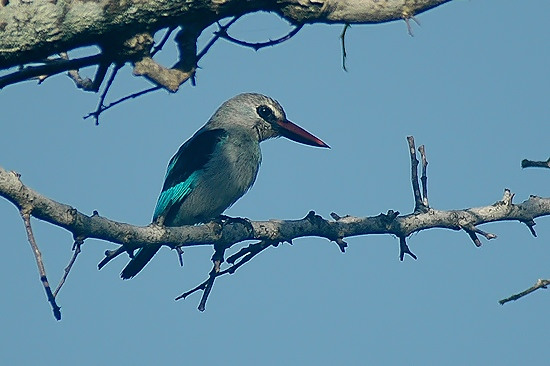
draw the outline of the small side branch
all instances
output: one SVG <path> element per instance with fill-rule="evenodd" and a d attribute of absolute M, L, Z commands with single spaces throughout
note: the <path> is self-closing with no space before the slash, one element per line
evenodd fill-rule
<path fill-rule="evenodd" d="M 43 65 L 35 66 L 27 66 L 15 72 L 0 77 L 0 90 L 6 86 L 37 77 L 41 77 L 45 75 L 50 76 L 66 71 L 79 69 L 81 68 L 98 64 L 104 60 L 105 56 L 101 54 L 94 55 L 76 59 L 68 60 L 61 58 L 56 58 L 52 60 L 47 60 Z"/>
<path fill-rule="evenodd" d="M 98 108 L 95 112 L 91 112 L 87 115 L 82 118 L 86 119 L 93 116 L 96 121 L 96 126 L 98 123 L 99 115 L 103 112 L 127 100 L 135 98 L 145 94 L 162 89 L 162 86 L 155 86 L 135 93 L 133 93 L 117 100 L 105 106 L 101 106 L 101 104 L 98 104 Z"/>
<path fill-rule="evenodd" d="M 403 261 L 404 259 L 405 254 L 409 255 L 410 256 L 414 259 L 417 260 L 417 256 L 413 253 L 410 250 L 406 242 L 406 238 L 404 237 L 399 237 L 400 251 L 399 257 L 400 261 Z"/>
<path fill-rule="evenodd" d="M 203 292 L 198 308 L 199 311 L 204 311 L 207 299 L 212 289 L 215 279 L 220 276 L 227 274 L 233 274 L 236 270 L 249 261 L 255 256 L 270 246 L 278 246 L 277 242 L 262 241 L 251 244 L 247 247 L 240 250 L 228 258 L 227 261 L 232 266 L 222 271 L 220 269 L 220 265 L 223 260 L 217 259 L 219 256 L 218 251 L 214 254 L 213 259 L 214 264 L 212 270 L 210 271 L 208 279 L 203 282 L 194 288 L 186 292 L 175 298 L 176 301 L 185 298 L 194 293 L 202 290 Z"/>
<path fill-rule="evenodd" d="M 421 194 L 418 176 L 418 168 L 419 162 L 416 155 L 415 141 L 413 136 L 408 136 L 407 139 L 409 147 L 410 156 L 411 164 L 411 179 L 413 191 L 415 202 L 415 207 L 414 212 L 427 212 L 428 206 L 424 204 L 424 201 Z M 426 190 L 427 195 L 427 186 L 423 186 Z M 426 164 L 427 167 L 427 161 Z M 427 183 L 427 177 L 426 180 Z M 427 197 L 426 200 L 427 203 Z"/>
<path fill-rule="evenodd" d="M 110 76 L 104 89 L 100 97 L 97 109 L 86 116 L 85 119 L 91 116 L 93 116 L 95 120 L 95 126 L 99 125 L 99 116 L 106 108 L 104 104 L 107 94 L 118 72 L 122 68 L 123 64 L 115 64 Z M 94 88 L 99 88 L 99 86 L 103 81 L 104 77 L 109 65 L 100 65 L 98 72 L 94 81 Z M 100 70 L 102 71 L 102 74 L 99 74 Z M 100 79 L 98 84 L 98 78 Z"/>
<path fill-rule="evenodd" d="M 348 23 L 346 23 L 340 36 L 341 41 L 342 55 L 342 67 L 344 71 L 348 71 L 346 65 L 346 61 L 347 55 L 345 43 L 345 38 L 347 31 L 352 26 Z"/>
<path fill-rule="evenodd" d="M 64 273 L 57 287 L 53 293 L 53 296 L 56 297 L 64 284 L 75 262 L 77 257 L 81 252 L 81 246 L 84 242 L 83 238 L 76 238 L 72 248 L 73 254 L 67 266 L 64 270 Z"/>
<path fill-rule="evenodd" d="M 170 36 L 176 28 L 177 27 L 172 27 L 168 28 L 165 34 L 159 43 L 154 46 L 151 52 L 151 56 L 153 56 L 163 48 L 165 44 L 168 40 Z"/>
<path fill-rule="evenodd" d="M 410 22 L 411 18 L 418 26 L 421 26 L 420 22 L 414 17 L 414 14 L 408 11 L 404 11 L 402 14 L 402 20 L 403 18 L 405 22 L 407 27 L 408 34 L 412 37 L 414 37 L 414 35 Z"/>
<path fill-rule="evenodd" d="M 428 195 L 427 180 L 428 182 L 427 175 L 427 166 L 428 164 L 426 156 L 424 144 L 418 147 L 418 150 L 420 153 L 422 164 L 422 174 L 421 178 L 422 190 L 422 200 L 423 204 L 425 207 L 429 207 Z"/>
<path fill-rule="evenodd" d="M 503 305 L 508 302 L 517 300 L 539 289 L 544 288 L 542 289 L 547 289 L 547 286 L 550 285 L 550 280 L 544 279 L 538 279 L 536 283 L 531 287 L 519 293 L 506 298 L 499 301 L 499 304 Z"/>
<path fill-rule="evenodd" d="M 108 263 L 115 258 L 124 253 L 127 252 L 124 246 L 121 246 L 115 250 L 106 250 L 104 254 L 105 254 L 105 258 L 98 264 L 98 270 L 100 270 Z"/>
<path fill-rule="evenodd" d="M 550 168 L 550 157 L 548 160 L 544 161 L 532 161 L 527 159 L 523 159 L 521 163 L 521 167 L 524 168 L 532 167 L 545 168 Z"/>
<path fill-rule="evenodd" d="M 478 234 L 483 236 L 488 240 L 494 239 L 498 237 L 494 234 L 483 231 L 471 224 L 468 224 L 460 227 L 468 234 L 470 238 L 473 242 L 476 247 L 480 247 L 482 244 L 477 235 Z"/>
<path fill-rule="evenodd" d="M 243 41 L 235 38 L 229 35 L 227 31 L 227 27 L 223 28 L 216 32 L 216 35 L 238 45 L 251 48 L 257 51 L 262 48 L 273 46 L 284 42 L 288 40 L 297 34 L 302 28 L 304 24 L 298 24 L 286 35 L 282 37 L 264 42 L 257 42 L 255 43 Z"/>
<path fill-rule="evenodd" d="M 35 240 L 30 220 L 30 211 L 22 209 L 21 212 L 21 216 L 24 222 L 25 227 L 28 239 L 34 254 L 39 272 L 40 278 L 48 299 L 51 305 L 53 312 L 54 316 L 57 320 L 61 320 L 61 315 L 60 308 L 56 302 L 55 295 L 52 293 L 50 285 L 48 281 L 43 261 L 41 252 Z"/>

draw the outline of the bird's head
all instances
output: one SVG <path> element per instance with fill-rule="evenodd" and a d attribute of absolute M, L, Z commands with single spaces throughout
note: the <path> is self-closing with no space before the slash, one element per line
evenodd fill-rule
<path fill-rule="evenodd" d="M 326 143 L 287 119 L 284 111 L 280 104 L 275 100 L 267 96 L 255 93 L 244 93 L 236 96 L 226 101 L 215 113 L 210 120 L 211 128 L 220 127 L 224 128 L 233 127 L 238 127 L 252 130 L 257 136 L 259 141 L 263 141 L 270 138 L 282 136 L 294 141 L 312 146 L 323 147 L 329 147 Z"/>

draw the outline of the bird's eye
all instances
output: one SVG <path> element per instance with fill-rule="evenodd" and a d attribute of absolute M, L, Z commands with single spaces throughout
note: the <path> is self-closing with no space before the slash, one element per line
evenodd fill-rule
<path fill-rule="evenodd" d="M 272 122 L 275 118 L 273 111 L 269 107 L 265 105 L 258 106 L 256 110 L 259 116 L 268 122 Z"/>

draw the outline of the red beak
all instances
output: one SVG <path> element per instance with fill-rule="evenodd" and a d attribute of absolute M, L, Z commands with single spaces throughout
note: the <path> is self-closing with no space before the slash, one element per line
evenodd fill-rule
<path fill-rule="evenodd" d="M 331 147 L 318 138 L 292 122 L 287 120 L 278 120 L 276 125 L 279 133 L 283 136 L 297 142 L 312 146 L 329 148 Z"/>

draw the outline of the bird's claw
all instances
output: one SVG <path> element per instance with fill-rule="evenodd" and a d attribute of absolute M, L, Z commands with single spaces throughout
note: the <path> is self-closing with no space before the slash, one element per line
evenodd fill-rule
<path fill-rule="evenodd" d="M 248 229 L 249 233 L 253 234 L 254 233 L 254 229 L 252 223 L 252 221 L 247 218 L 239 217 L 232 217 L 224 215 L 220 215 L 217 220 L 220 225 L 235 224 L 239 224 L 243 225 Z"/>

